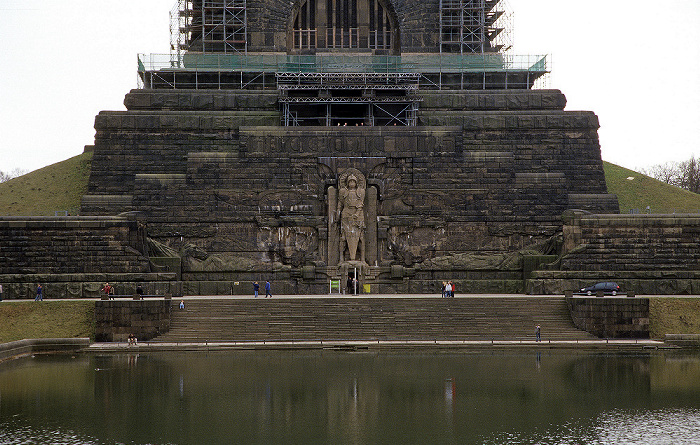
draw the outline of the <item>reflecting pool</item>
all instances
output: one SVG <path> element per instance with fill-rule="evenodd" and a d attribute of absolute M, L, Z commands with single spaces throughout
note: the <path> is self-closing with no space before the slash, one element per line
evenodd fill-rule
<path fill-rule="evenodd" d="M 175 352 L 122 355 L 71 355 L 37 356 L 0 365 L 0 444 L 48 443 L 57 444 L 509 444 L 700 444 L 700 353 L 665 351 L 633 354 L 518 351 L 355 351 L 288 351 Z"/>

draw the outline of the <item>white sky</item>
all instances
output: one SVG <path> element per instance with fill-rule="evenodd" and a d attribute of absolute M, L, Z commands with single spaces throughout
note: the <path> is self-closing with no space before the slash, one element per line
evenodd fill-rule
<path fill-rule="evenodd" d="M 552 73 L 548 86 L 563 90 L 568 100 L 567 110 L 592 110 L 599 116 L 602 159 L 631 168 L 640 168 L 663 162 L 685 160 L 700 153 L 700 0 L 508 0 L 515 15 L 515 54 L 550 54 Z M 0 172 L 17 168 L 32 170 L 75 156 L 94 141 L 94 117 L 100 110 L 123 110 L 124 95 L 136 85 L 136 53 L 167 53 L 169 49 L 169 13 L 176 0 L 0 0 Z"/>

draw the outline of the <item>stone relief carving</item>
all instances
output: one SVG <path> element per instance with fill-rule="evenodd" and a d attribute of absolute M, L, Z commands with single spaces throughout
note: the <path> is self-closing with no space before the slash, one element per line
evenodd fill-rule
<path fill-rule="evenodd" d="M 357 257 L 358 245 L 360 248 L 361 256 L 360 260 L 364 262 L 365 244 L 365 216 L 364 205 L 366 190 L 366 180 L 363 174 L 358 170 L 352 168 L 345 171 L 339 178 L 339 188 L 336 212 L 336 219 L 340 224 L 340 259 L 342 260 L 346 245 L 350 261 L 355 261 Z"/>

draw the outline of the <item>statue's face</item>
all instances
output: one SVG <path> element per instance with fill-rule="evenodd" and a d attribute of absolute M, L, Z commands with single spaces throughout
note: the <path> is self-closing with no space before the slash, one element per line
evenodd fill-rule
<path fill-rule="evenodd" d="M 356 188 L 357 184 L 357 183 L 354 178 L 353 180 L 351 177 L 348 182 L 348 187 L 352 189 Z"/>

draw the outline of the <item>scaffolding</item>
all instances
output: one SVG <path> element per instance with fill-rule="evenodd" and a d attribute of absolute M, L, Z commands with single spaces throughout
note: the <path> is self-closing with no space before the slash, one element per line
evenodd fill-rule
<path fill-rule="evenodd" d="M 440 0 L 440 51 L 444 53 L 474 54 L 497 53 L 503 53 L 512 47 L 511 33 L 512 27 L 512 14 L 508 11 L 505 0 Z"/>
<path fill-rule="evenodd" d="M 283 126 L 417 126 L 418 106 L 422 99 L 416 95 L 419 88 L 420 75 L 416 73 L 315 73 L 283 72 L 276 75 Z"/>
<path fill-rule="evenodd" d="M 383 56 L 368 54 L 326 54 L 304 55 L 274 54 L 212 54 L 187 53 L 181 54 L 139 54 L 138 59 L 139 87 L 144 88 L 205 89 L 278 89 L 277 73 L 340 74 L 346 73 L 369 74 L 419 74 L 419 89 L 475 90 L 494 89 L 531 89 L 549 73 L 548 59 L 546 55 L 516 55 L 495 53 L 479 54 L 406 54 L 399 56 Z"/>
<path fill-rule="evenodd" d="M 171 13 L 171 53 L 179 56 L 184 52 L 193 52 L 207 54 L 217 53 L 228 54 L 245 54 L 247 50 L 247 0 L 178 0 L 176 7 Z"/>

